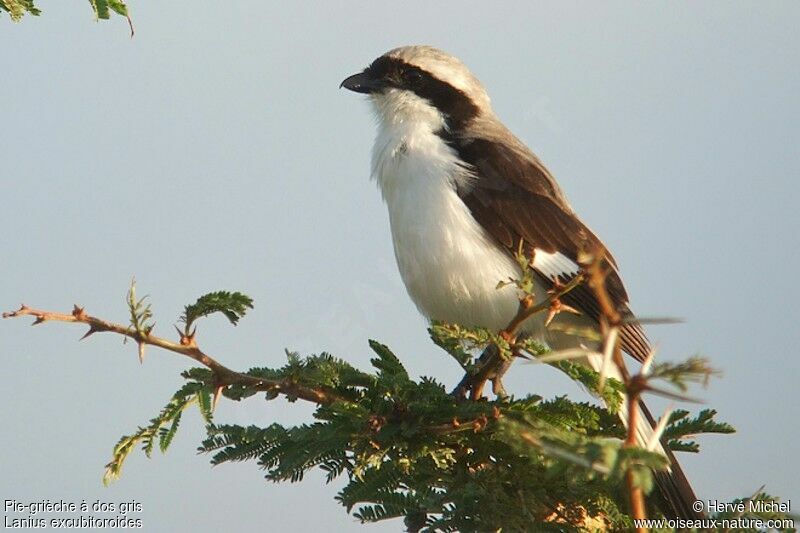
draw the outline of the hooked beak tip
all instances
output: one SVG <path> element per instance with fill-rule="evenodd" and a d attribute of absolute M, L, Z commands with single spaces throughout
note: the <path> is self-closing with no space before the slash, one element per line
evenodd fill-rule
<path fill-rule="evenodd" d="M 379 89 L 379 85 L 371 78 L 367 72 L 360 72 L 344 79 L 340 84 L 339 89 L 344 88 L 354 92 L 369 94 Z"/>

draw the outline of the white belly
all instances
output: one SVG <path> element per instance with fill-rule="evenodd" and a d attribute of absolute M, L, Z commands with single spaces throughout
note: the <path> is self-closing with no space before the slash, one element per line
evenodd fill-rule
<path fill-rule="evenodd" d="M 499 282 L 519 277 L 519 270 L 513 260 L 496 246 L 472 217 L 468 209 L 449 185 L 420 184 L 420 180 L 410 180 L 414 185 L 397 196 L 389 209 L 394 249 L 401 276 L 412 298 L 422 313 L 429 318 L 467 325 L 475 325 L 498 330 L 506 326 L 517 310 L 518 300 L 514 286 L 496 289 Z"/>
<path fill-rule="evenodd" d="M 376 143 L 374 158 L 374 173 L 387 203 L 395 254 L 401 276 L 412 299 L 420 311 L 430 319 L 500 330 L 506 326 L 518 309 L 517 289 L 511 285 L 497 290 L 498 282 L 519 277 L 519 270 L 513 258 L 498 246 L 476 221 L 455 191 L 455 181 L 467 179 L 450 148 L 435 135 L 422 131 L 411 132 L 402 135 L 380 135 Z M 543 332 L 543 317 L 525 327 L 532 334 Z M 545 292 L 540 288 L 536 296 L 543 299 Z"/>

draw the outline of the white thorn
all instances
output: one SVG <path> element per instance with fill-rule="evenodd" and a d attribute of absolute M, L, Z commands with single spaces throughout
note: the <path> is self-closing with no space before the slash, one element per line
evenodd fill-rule
<path fill-rule="evenodd" d="M 659 348 L 659 345 L 654 345 L 643 362 L 640 371 L 641 374 L 645 376 L 649 375 L 653 360 Z"/>
<path fill-rule="evenodd" d="M 568 349 L 551 352 L 545 355 L 537 357 L 535 360 L 541 363 L 548 363 L 585 357 L 592 355 L 600 355 L 599 353 L 585 349 L 576 348 L 574 349 Z"/>
<path fill-rule="evenodd" d="M 665 429 L 673 411 L 672 405 L 670 405 L 659 420 L 646 446 L 647 450 L 651 451 L 655 451 L 659 444 L 661 436 Z"/>
<path fill-rule="evenodd" d="M 606 339 L 606 344 L 604 349 L 602 366 L 601 366 L 598 386 L 598 390 L 602 393 L 606 381 L 608 368 L 616 343 L 619 331 L 618 328 L 614 327 L 609 332 Z"/>

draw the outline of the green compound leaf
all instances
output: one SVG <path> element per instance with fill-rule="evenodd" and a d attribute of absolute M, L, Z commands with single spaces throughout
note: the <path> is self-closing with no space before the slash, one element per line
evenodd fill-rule
<path fill-rule="evenodd" d="M 40 15 L 41 11 L 35 7 L 33 0 L 0 0 L 0 12 L 4 11 L 8 13 L 13 21 L 19 21 L 26 13 L 35 16 Z"/>
<path fill-rule="evenodd" d="M 198 319 L 214 313 L 221 313 L 235 326 L 238 322 L 246 313 L 248 308 L 253 309 L 253 300 L 248 296 L 239 292 L 218 291 L 203 295 L 193 304 L 185 306 L 183 314 L 179 320 L 185 324 L 185 331 L 188 335 L 192 325 Z"/>

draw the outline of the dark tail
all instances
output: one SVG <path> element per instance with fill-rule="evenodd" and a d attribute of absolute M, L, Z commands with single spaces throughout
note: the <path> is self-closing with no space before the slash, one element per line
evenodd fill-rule
<path fill-rule="evenodd" d="M 696 520 L 704 517 L 703 513 L 695 510 L 694 505 L 697 498 L 690 484 L 672 451 L 667 446 L 666 440 L 662 438 L 662 446 L 670 463 L 671 472 L 659 471 L 655 472 L 655 480 L 658 490 L 663 502 L 663 511 L 666 517 Z M 652 427 L 655 427 L 656 423 L 654 418 L 644 402 L 640 401 L 639 406 L 641 411 Z"/>

